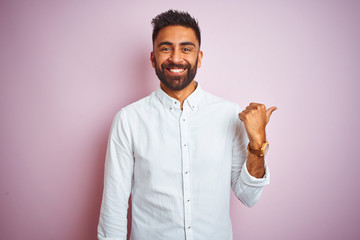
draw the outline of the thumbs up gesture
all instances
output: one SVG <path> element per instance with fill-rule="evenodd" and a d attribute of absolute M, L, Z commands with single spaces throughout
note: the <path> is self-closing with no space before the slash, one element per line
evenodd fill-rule
<path fill-rule="evenodd" d="M 273 111 L 277 109 L 276 107 L 271 107 L 267 109 L 264 104 L 254 103 L 250 103 L 245 110 L 238 114 L 240 120 L 244 123 L 245 127 L 250 143 L 250 147 L 256 149 L 260 149 L 262 145 L 266 140 L 266 136 L 265 129 L 268 122 Z"/>

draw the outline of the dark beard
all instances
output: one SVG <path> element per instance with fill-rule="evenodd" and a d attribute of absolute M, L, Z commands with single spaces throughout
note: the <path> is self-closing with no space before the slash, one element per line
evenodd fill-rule
<path fill-rule="evenodd" d="M 156 59 L 154 59 L 155 69 L 156 74 L 163 85 L 168 88 L 172 90 L 177 91 L 181 90 L 185 88 L 192 82 L 196 75 L 198 62 L 198 56 L 197 58 L 194 66 L 192 69 L 190 64 L 176 64 L 172 63 L 168 64 L 162 64 L 160 70 L 157 65 Z M 165 73 L 165 69 L 168 68 L 183 68 L 187 70 L 187 73 L 185 77 L 181 76 L 166 76 Z"/>

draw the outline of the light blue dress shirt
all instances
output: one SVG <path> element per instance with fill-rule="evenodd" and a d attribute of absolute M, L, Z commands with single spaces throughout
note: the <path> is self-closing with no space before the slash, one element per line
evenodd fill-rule
<path fill-rule="evenodd" d="M 254 205 L 258 200 L 265 185 L 269 183 L 270 173 L 265 163 L 265 176 L 259 180 L 248 173 L 246 166 L 248 140 L 243 123 L 239 120 L 238 113 L 242 111 L 238 105 L 212 95 L 202 90 L 199 84 L 196 89 L 184 102 L 182 111 L 179 101 L 168 96 L 160 87 L 150 95 L 122 109 L 114 118 L 109 138 L 105 166 L 104 190 L 98 229 L 98 239 L 125 240 L 127 233 L 127 221 L 128 199 L 132 195 L 132 217 L 131 240 L 232 240 L 232 229 L 230 217 L 230 188 L 232 188 L 238 199 L 248 206 Z"/>

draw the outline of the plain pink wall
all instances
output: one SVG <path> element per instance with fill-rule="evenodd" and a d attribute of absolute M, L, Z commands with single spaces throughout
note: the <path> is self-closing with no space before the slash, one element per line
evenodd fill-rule
<path fill-rule="evenodd" d="M 268 138 L 271 144 L 268 160 L 271 171 L 271 183 L 264 191 L 261 199 L 255 207 L 248 209 L 233 197 L 231 205 L 234 239 L 293 239 L 360 239 L 360 211 L 358 205 L 360 201 L 359 180 L 360 161 L 358 149 L 360 114 L 359 106 L 360 74 L 360 4 L 356 1 L 225 1 L 214 3 L 207 1 L 179 1 L 172 3 L 157 0 L 127 3 L 121 1 L 0 1 L 0 109 L 1 113 L 0 138 L 0 237 L 9 240 L 22 239 L 33 240 L 43 239 L 64 240 L 95 239 L 103 184 L 103 167 L 108 133 L 113 116 L 121 108 L 134 101 L 147 95 L 157 87 L 158 81 L 148 59 L 151 49 L 151 18 L 170 8 L 188 11 L 199 19 L 202 31 L 204 56 L 202 68 L 198 72 L 197 80 L 210 92 L 245 106 L 252 100 L 279 107 L 268 126 Z"/>

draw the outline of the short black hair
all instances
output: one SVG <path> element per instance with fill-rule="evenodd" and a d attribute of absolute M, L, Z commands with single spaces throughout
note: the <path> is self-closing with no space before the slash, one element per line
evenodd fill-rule
<path fill-rule="evenodd" d="M 159 31 L 163 28 L 170 26 L 178 25 L 191 28 L 194 30 L 195 34 L 200 46 L 201 42 L 201 37 L 200 30 L 197 19 L 193 18 L 188 12 L 175 10 L 169 9 L 171 10 L 169 10 L 158 15 L 154 18 L 152 20 L 153 29 L 152 38 L 153 43 L 154 43 L 156 38 L 157 38 Z"/>

